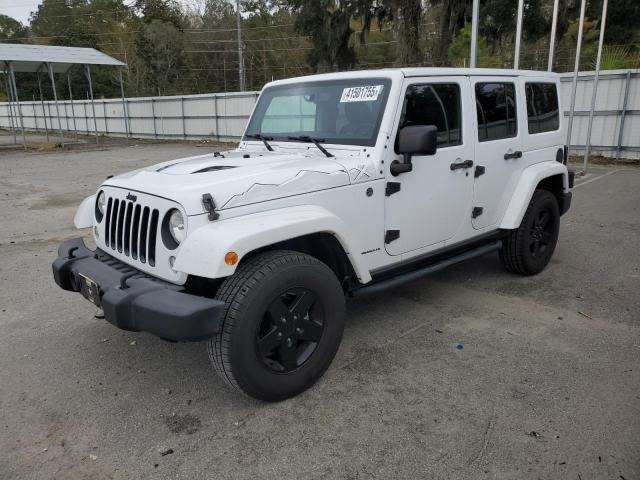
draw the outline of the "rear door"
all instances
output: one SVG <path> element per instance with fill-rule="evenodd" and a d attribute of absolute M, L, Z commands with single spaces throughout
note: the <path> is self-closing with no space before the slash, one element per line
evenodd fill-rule
<path fill-rule="evenodd" d="M 519 84 L 516 77 L 471 77 L 473 99 L 476 109 L 475 155 L 476 163 L 472 217 L 472 224 L 475 229 L 482 229 L 496 225 L 506 209 L 506 205 L 512 194 L 523 164 L 522 155 L 522 144 L 518 117 L 521 113 L 518 107 L 520 96 Z"/>
<path fill-rule="evenodd" d="M 387 195 L 385 205 L 385 221 L 387 233 L 395 233 L 386 243 L 387 253 L 397 255 L 440 243 L 454 236 L 468 222 L 473 191 L 473 116 L 462 107 L 471 101 L 468 77 L 439 77 L 435 78 L 408 78 L 403 85 L 404 93 L 401 98 L 392 138 L 397 139 L 399 129 L 407 125 L 435 125 L 438 130 L 438 149 L 435 155 L 430 156 L 416 155 L 412 157 L 413 171 L 393 177 L 387 168 Z M 385 159 L 387 167 L 394 160 L 403 158 L 395 152 L 397 146 L 391 149 Z"/>
<path fill-rule="evenodd" d="M 559 89 L 559 79 L 551 77 L 541 77 L 528 76 L 520 78 L 521 88 L 524 92 L 523 113 L 526 109 L 526 118 L 522 118 L 523 122 L 523 162 L 525 166 L 544 161 L 555 161 L 559 150 L 563 151 L 565 137 L 562 133 L 560 109 L 558 93 Z"/>

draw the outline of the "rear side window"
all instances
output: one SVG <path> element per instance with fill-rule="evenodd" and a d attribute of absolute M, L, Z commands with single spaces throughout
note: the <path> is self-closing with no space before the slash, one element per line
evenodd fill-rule
<path fill-rule="evenodd" d="M 437 126 L 438 148 L 462 144 L 461 119 L 461 105 L 460 90 L 458 84 L 442 84 L 430 84 L 412 85 L 407 88 L 399 127 L 414 125 L 432 125 Z"/>
<path fill-rule="evenodd" d="M 525 84 L 528 122 L 528 133 L 534 134 L 559 130 L 559 112 L 558 99 L 556 85 L 553 83 L 535 83 L 531 82 Z"/>
<path fill-rule="evenodd" d="M 475 88 L 478 125 L 478 140 L 481 142 L 513 137 L 517 135 L 517 115 L 516 108 L 515 85 L 512 83 L 493 82 L 489 83 L 476 83 Z"/>

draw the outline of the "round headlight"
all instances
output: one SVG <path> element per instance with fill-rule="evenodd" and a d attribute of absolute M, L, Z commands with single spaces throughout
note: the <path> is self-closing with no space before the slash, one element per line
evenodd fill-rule
<path fill-rule="evenodd" d="M 96 218 L 99 223 L 102 219 L 104 215 L 106 208 L 106 196 L 104 192 L 105 191 L 100 191 L 96 200 Z"/>
<path fill-rule="evenodd" d="M 179 210 L 175 209 L 170 212 L 168 224 L 170 234 L 175 242 L 179 245 L 186 237 L 186 231 L 185 227 L 184 218 L 182 214 Z"/>
<path fill-rule="evenodd" d="M 100 213 L 104 214 L 106 206 L 106 196 L 104 192 L 105 191 L 101 191 L 98 196 L 97 203 Z"/>

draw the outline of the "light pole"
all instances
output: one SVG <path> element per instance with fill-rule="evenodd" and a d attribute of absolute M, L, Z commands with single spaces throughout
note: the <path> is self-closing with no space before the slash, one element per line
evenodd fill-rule
<path fill-rule="evenodd" d="M 243 51 L 242 37 L 241 28 L 241 21 L 240 0 L 236 0 L 237 14 L 237 33 L 238 51 L 239 73 L 239 87 L 240 91 L 245 91 L 245 81 Z"/>
<path fill-rule="evenodd" d="M 479 6 L 479 0 L 473 0 L 472 13 L 472 25 L 471 40 L 470 63 L 470 68 L 476 68 L 477 44 L 478 28 Z"/>

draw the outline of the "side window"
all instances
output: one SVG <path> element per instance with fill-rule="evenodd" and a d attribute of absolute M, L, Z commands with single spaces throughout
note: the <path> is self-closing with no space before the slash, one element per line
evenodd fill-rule
<path fill-rule="evenodd" d="M 480 142 L 515 137 L 517 133 L 517 113 L 516 108 L 515 85 L 512 83 L 492 82 L 490 83 L 478 83 L 475 85 L 477 116 L 478 122 L 478 139 Z"/>
<path fill-rule="evenodd" d="M 528 133 L 534 134 L 559 130 L 559 112 L 558 99 L 556 85 L 553 83 L 532 83 L 525 83 L 528 124 Z"/>
<path fill-rule="evenodd" d="M 461 121 L 461 96 L 458 84 L 442 84 L 434 84 L 412 85 L 407 88 L 400 121 L 399 128 L 412 125 L 433 125 L 437 127 L 438 133 L 438 148 L 462 144 Z"/>

